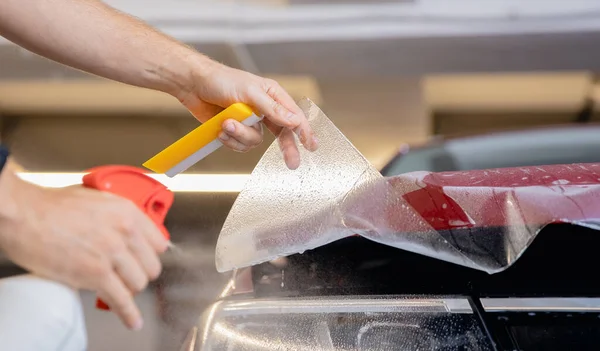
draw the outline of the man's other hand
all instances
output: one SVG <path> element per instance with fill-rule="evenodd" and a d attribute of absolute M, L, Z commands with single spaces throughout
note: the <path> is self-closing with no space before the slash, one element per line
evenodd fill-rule
<path fill-rule="evenodd" d="M 74 288 L 96 291 L 130 329 L 141 329 L 143 321 L 140 312 L 134 301 L 133 296 L 145 289 L 149 281 L 156 279 L 162 270 L 158 255 L 167 249 L 167 241 L 151 220 L 130 201 L 108 193 L 77 186 L 58 189 L 42 188 L 24 181 L 9 169 L 5 169 L 0 178 L 0 197 L 3 202 L 0 206 L 0 247 L 12 261 L 35 274 L 64 283 Z"/>

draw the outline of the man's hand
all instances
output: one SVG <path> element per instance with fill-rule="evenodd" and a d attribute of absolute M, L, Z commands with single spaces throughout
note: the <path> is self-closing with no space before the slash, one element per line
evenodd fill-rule
<path fill-rule="evenodd" d="M 23 181 L 9 169 L 5 169 L 0 179 L 0 248 L 12 261 L 35 274 L 64 283 L 74 288 L 94 290 L 114 310 L 129 328 L 138 329 L 142 327 L 141 314 L 133 299 L 135 294 L 145 289 L 149 281 L 156 279 L 162 270 L 158 255 L 167 249 L 167 241 L 152 221 L 131 202 L 112 194 L 76 186 L 60 189 L 45 189 Z"/>
<path fill-rule="evenodd" d="M 317 150 L 318 143 L 305 115 L 287 92 L 275 80 L 267 79 L 214 62 L 202 56 L 198 55 L 190 59 L 191 75 L 189 87 L 181 92 L 176 96 L 192 113 L 199 121 L 203 122 L 233 103 L 242 102 L 252 106 L 257 113 L 265 117 L 264 122 L 268 129 L 277 136 L 288 168 L 294 169 L 299 166 L 300 159 L 294 138 L 294 132 L 304 147 L 310 151 Z M 245 152 L 261 143 L 262 139 L 262 128 L 260 124 L 253 127 L 248 127 L 234 120 L 226 120 L 223 125 L 223 132 L 220 136 L 220 140 L 227 146 L 237 151 Z"/>

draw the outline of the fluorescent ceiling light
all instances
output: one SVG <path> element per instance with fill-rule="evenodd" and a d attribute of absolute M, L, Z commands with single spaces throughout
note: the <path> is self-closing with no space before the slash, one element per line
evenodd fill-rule
<path fill-rule="evenodd" d="M 147 175 L 159 181 L 173 191 L 178 192 L 240 192 L 243 188 L 247 179 L 249 178 L 250 174 L 180 174 L 173 178 L 160 174 L 149 174 Z M 17 174 L 24 180 L 45 187 L 63 187 L 80 184 L 85 173 L 41 173 L 23 172 Z"/>

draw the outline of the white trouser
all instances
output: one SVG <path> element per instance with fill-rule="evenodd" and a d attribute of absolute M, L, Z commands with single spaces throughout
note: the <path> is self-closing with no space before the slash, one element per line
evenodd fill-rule
<path fill-rule="evenodd" d="M 0 350 L 15 351 L 84 351 L 87 347 L 87 337 L 84 316 L 78 292 L 58 283 L 29 275 L 21 275 L 0 280 Z"/>

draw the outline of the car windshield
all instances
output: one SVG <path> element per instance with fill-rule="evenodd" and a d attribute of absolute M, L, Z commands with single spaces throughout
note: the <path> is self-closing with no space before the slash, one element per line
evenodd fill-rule
<path fill-rule="evenodd" d="M 600 125 L 592 125 L 584 127 L 551 128 L 529 131 L 508 132 L 472 137 L 451 140 L 422 148 L 415 149 L 392 160 L 382 171 L 384 176 L 392 176 L 415 171 L 426 171 L 437 172 L 512 167 L 533 166 L 578 163 L 587 163 L 600 162 L 600 129 Z"/>

